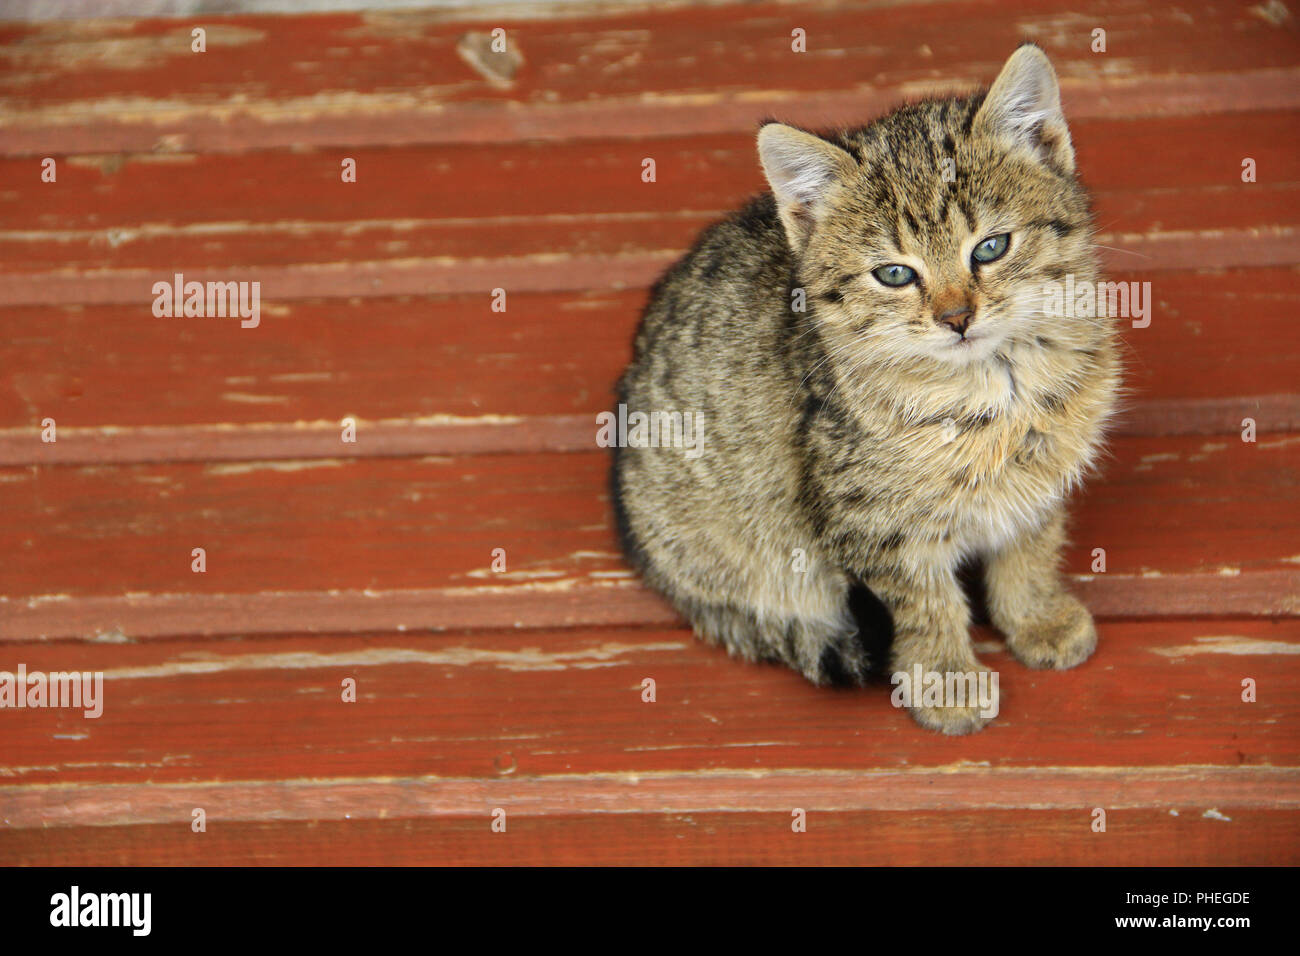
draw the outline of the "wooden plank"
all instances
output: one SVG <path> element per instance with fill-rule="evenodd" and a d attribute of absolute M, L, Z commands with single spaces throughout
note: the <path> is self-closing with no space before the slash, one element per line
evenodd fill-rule
<path fill-rule="evenodd" d="M 264 306 L 312 298 L 482 293 L 499 288 L 515 292 L 611 290 L 649 286 L 680 254 L 698 231 L 673 227 L 682 233 L 681 245 L 671 248 L 630 248 L 611 254 L 550 253 L 463 261 L 425 258 L 294 263 L 282 266 L 218 267 L 179 267 L 179 272 L 193 281 L 259 282 Z M 1102 268 L 1114 277 L 1129 281 L 1139 260 L 1143 275 L 1172 270 L 1294 265 L 1300 258 L 1300 226 L 1271 224 L 1270 220 L 1291 202 L 1263 192 L 1249 195 L 1272 211 L 1262 224 L 1183 230 L 1100 234 L 1097 239 L 1111 247 L 1100 252 Z M 162 271 L 142 268 L 9 274 L 0 295 L 0 305 L 70 306 L 89 304 L 132 304 L 152 307 L 154 282 L 171 282 L 177 270 Z M 1206 201 L 1243 223 L 1251 219 L 1254 203 L 1241 204 L 1218 192 Z"/>
<path fill-rule="evenodd" d="M 455 628 L 518 628 L 593 625 L 632 626 L 681 623 L 675 611 L 654 594 L 639 586 L 625 570 L 580 572 L 575 578 L 561 571 L 545 571 L 541 579 L 498 586 L 422 588 L 339 588 L 220 593 L 134 593 L 90 596 L 50 595 L 16 598 L 0 597 L 0 642 L 76 638 L 108 642 L 182 635 L 279 634 L 307 631 L 318 634 L 351 633 L 377 628 L 432 632 Z M 1202 613 L 1269 613 L 1292 606 L 1281 595 L 1293 594 L 1300 585 L 1300 573 L 1262 572 L 1243 582 L 1210 582 L 1212 595 L 1201 599 Z M 1161 587 L 1143 589 L 1138 604 L 1145 611 L 1168 590 L 1182 588 L 1200 596 L 1205 575 L 1173 576 Z M 1125 576 L 1119 575 L 1113 585 L 1090 588 L 1092 606 L 1102 606 Z M 1125 591 L 1123 613 L 1132 614 L 1133 599 Z M 1196 607 L 1181 601 L 1179 606 L 1195 614 Z M 603 561 L 614 557 L 610 552 L 595 555 Z"/>
<path fill-rule="evenodd" d="M 387 459 L 4 469 L 7 507 L 0 519 L 0 550 L 13 556 L 0 575 L 0 640 L 88 637 L 120 630 L 135 638 L 171 634 L 354 630 L 359 625 L 422 628 L 638 623 L 651 611 L 618 553 L 606 499 L 606 453 Z M 1106 572 L 1083 586 L 1097 614 L 1300 614 L 1300 576 L 1295 545 L 1300 538 L 1300 508 L 1295 507 L 1300 435 L 1264 436 L 1254 444 L 1227 437 L 1118 438 L 1105 471 L 1078 503 L 1067 571 L 1088 578 L 1097 548 L 1106 550 Z M 507 572 L 495 574 L 489 569 L 495 548 L 506 549 Z M 191 551 L 206 548 L 207 573 L 191 572 Z"/>
<path fill-rule="evenodd" d="M 728 214 L 721 206 L 709 211 L 592 214 L 587 220 L 565 214 L 535 218 L 462 221 L 376 221 L 323 224 L 306 222 L 228 223 L 76 231 L 0 232 L 0 243 L 6 252 L 4 305 L 38 304 L 153 303 L 152 282 L 171 281 L 176 271 L 199 280 L 258 280 L 267 300 L 479 291 L 502 287 L 514 292 L 645 286 L 707 226 Z M 1242 191 L 1226 187 L 1191 188 L 1180 203 L 1160 186 L 1149 192 L 1119 191 L 1098 196 L 1099 213 L 1107 229 L 1098 235 L 1103 263 L 1111 273 L 1291 265 L 1297 260 L 1297 188 L 1293 183 Z M 748 194 L 737 190 L 735 206 Z"/>
<path fill-rule="evenodd" d="M 42 444 L 39 428 L 0 429 L 0 466 L 51 464 L 93 465 L 199 461 L 228 462 L 259 460 L 363 459 L 376 457 L 590 451 L 593 414 L 581 415 L 436 416 L 391 420 L 355 419 L 366 437 L 365 443 L 340 445 L 340 423 L 333 421 L 256 422 L 247 424 L 60 427 L 58 443 Z M 1277 394 L 1208 399 L 1131 401 L 1117 420 L 1112 433 L 1119 436 L 1239 435 L 1246 417 L 1273 435 L 1300 430 L 1300 394 Z"/>
<path fill-rule="evenodd" d="M 157 319 L 143 307 L 0 308 L 0 336 L 10 343 L 8 368 L 0 377 L 0 464 L 334 457 L 589 449 L 595 413 L 612 407 L 614 382 L 630 357 L 631 338 L 646 292 L 509 295 L 507 313 L 491 313 L 488 295 L 288 303 L 269 309 L 258 329 L 241 330 L 235 321 Z M 1300 399 L 1294 391 L 1294 365 L 1300 354 L 1300 327 L 1291 319 L 1300 302 L 1295 270 L 1289 267 L 1166 274 L 1151 279 L 1151 324 L 1125 330 L 1130 406 L 1117 425 L 1123 434 L 1236 434 L 1247 415 L 1269 433 L 1300 429 Z M 359 421 L 364 440 L 342 445 L 339 422 L 350 415 Z M 58 443 L 42 443 L 40 422 L 49 417 L 58 423 Z M 201 356 L 203 375 L 194 374 L 194 356 Z"/>
<path fill-rule="evenodd" d="M 412 426 L 482 427 L 522 420 L 530 429 L 539 415 L 581 416 L 583 447 L 590 448 L 594 414 L 612 404 L 614 383 L 631 356 L 632 336 L 646 293 L 510 294 L 505 314 L 491 312 L 492 295 L 293 303 L 267 310 L 258 329 L 240 329 L 238 320 L 157 320 L 149 310 L 124 306 L 0 309 L 0 334 L 10 346 L 0 382 L 0 427 L 36 426 L 47 415 L 69 428 L 259 424 L 268 422 L 328 424 L 330 454 L 346 455 L 337 422 L 348 415 L 366 422 L 401 420 Z M 367 427 L 354 449 L 365 455 L 372 436 Z M 192 436 L 217 442 L 217 430 L 193 429 Z M 1266 327 L 1288 334 L 1271 316 L 1260 316 Z M 513 438 L 526 439 L 522 427 Z"/>
<path fill-rule="evenodd" d="M 17 830 L 0 827 L 0 864 L 27 866 L 206 866 L 563 865 L 644 866 L 791 865 L 1133 866 L 1280 865 L 1300 863 L 1300 815 L 1294 811 L 1234 810 L 1229 821 L 1204 816 L 1199 807 L 1176 811 L 1144 809 L 1109 813 L 1106 834 L 1091 833 L 1089 813 L 1061 810 L 950 812 L 814 812 L 805 833 L 792 834 L 789 813 L 712 813 L 510 817 L 505 835 L 490 833 L 481 819 L 464 818 L 246 823 L 212 822 L 204 835 L 192 834 L 187 823 L 121 827 L 67 827 Z"/>
<path fill-rule="evenodd" d="M 155 846 L 177 848 L 199 806 L 219 847 L 238 833 L 324 831 L 381 834 L 405 820 L 429 835 L 487 829 L 492 809 L 506 809 L 511 834 L 554 832 L 554 838 L 525 838 L 522 855 L 552 853 L 564 833 L 576 852 L 589 852 L 575 832 L 592 826 L 625 838 L 663 817 L 718 813 L 737 827 L 788 826 L 792 807 L 808 811 L 810 833 L 846 818 L 869 816 L 884 836 L 909 826 L 916 846 L 948 847 L 941 834 L 981 818 L 1016 817 L 1023 832 L 1012 853 L 1048 853 L 1041 821 L 1055 820 L 1087 835 L 1094 807 L 1106 809 L 1109 834 L 1146 833 L 1136 844 L 1148 852 L 1203 822 L 1220 824 L 1218 858 L 1236 840 L 1249 847 L 1294 826 L 1300 801 L 1300 632 L 1292 621 L 1108 622 L 1095 658 L 1074 672 L 1046 673 L 1023 670 L 984 634 L 978 650 L 1001 677 L 1002 711 L 997 722 L 975 738 L 946 738 L 923 731 L 890 705 L 885 684 L 854 692 L 816 689 L 786 669 L 741 663 L 679 631 L 565 631 L 542 634 L 364 635 L 323 642 L 313 637 L 23 647 L 21 659 L 31 670 L 103 670 L 104 713 L 92 722 L 66 710 L 10 710 L 0 733 L 0 862 L 68 851 L 70 834 L 101 834 L 93 844 L 125 850 L 114 832 L 147 833 Z M 343 676 L 357 680 L 357 704 L 338 699 Z M 1241 702 L 1241 681 L 1258 680 L 1258 701 Z M 641 701 L 641 680 L 656 679 L 656 702 Z"/>
<path fill-rule="evenodd" d="M 147 156 L 74 158 L 64 164 L 58 184 L 40 184 L 29 160 L 0 160 L 0 177 L 29 185 L 0 194 L 7 225 L 0 238 L 7 259 L 1 304 L 153 303 L 152 284 L 181 272 L 193 277 L 262 282 L 263 299 L 469 291 L 599 288 L 647 284 L 700 229 L 762 186 L 750 136 L 677 138 L 645 143 L 578 144 L 373 150 L 357 156 L 361 173 L 355 185 L 339 181 L 338 154 L 278 151 L 244 156 Z M 1264 111 L 1226 119 L 1222 138 L 1209 145 L 1190 119 L 1075 124 L 1083 175 L 1095 187 L 1104 258 L 1112 272 L 1291 264 L 1300 259 L 1300 141 L 1294 112 Z M 1133 154 L 1162 148 L 1200 157 L 1167 172 L 1160 165 L 1133 163 Z M 1259 163 L 1259 183 L 1239 182 L 1243 150 Z M 642 155 L 656 157 L 659 180 L 651 185 L 639 182 Z M 469 183 L 510 182 L 513 188 L 486 192 Z M 276 182 L 274 191 L 249 186 Z"/>
<path fill-rule="evenodd" d="M 706 6 L 532 21 L 454 22 L 423 12 L 6 25 L 0 35 L 12 78 L 0 107 L 7 152 L 41 155 L 77 151 L 174 149 L 235 150 L 297 144 L 486 141 L 731 130 L 750 126 L 754 109 L 772 112 L 799 98 L 803 117 L 828 124 L 924 91 L 987 84 L 1010 49 L 1027 37 L 1042 43 L 1055 58 L 1069 107 L 1077 115 L 1132 115 L 1297 105 L 1295 21 L 1261 16 L 1242 6 L 1103 0 L 1083 19 L 1052 0 L 1031 0 L 1010 10 L 990 0 L 920 4 L 903 17 L 865 2 L 796 10 L 782 5 Z M 456 53 L 456 44 L 466 32 L 505 25 L 522 62 L 514 76 L 486 76 Z M 210 31 L 208 53 L 190 53 L 190 29 L 197 24 Z M 1108 31 L 1108 53 L 1091 53 L 1091 31 L 1101 22 Z M 808 31 L 808 54 L 791 53 L 790 32 L 796 26 Z"/>
<path fill-rule="evenodd" d="M 622 570 L 587 572 L 587 578 L 560 575 L 554 579 L 490 588 L 341 588 L 222 593 L 132 593 L 102 596 L 41 595 L 17 598 L 0 597 L 0 642 L 72 638 L 113 643 L 123 638 L 146 639 L 178 635 L 281 634 L 308 631 L 319 634 L 353 633 L 376 628 L 435 632 L 453 628 L 514 628 L 595 625 L 634 626 L 682 623 L 673 609 Z M 1243 576 L 1230 567 L 1219 571 L 1113 573 L 1072 575 L 1073 585 L 1098 619 L 1158 616 L 1296 616 L 1300 611 L 1300 570 L 1252 570 Z"/>
<path fill-rule="evenodd" d="M 283 232 L 345 222 L 355 244 L 369 227 L 385 224 L 408 231 L 424 222 L 452 225 L 499 218 L 498 232 L 536 217 L 556 217 L 555 227 L 574 226 L 568 217 L 665 213 L 671 211 L 717 213 L 734 207 L 747 196 L 764 188 L 751 128 L 739 134 L 660 137 L 631 143 L 619 141 L 423 146 L 400 149 L 362 148 L 347 153 L 357 162 L 358 182 L 342 183 L 338 151 L 283 149 L 240 155 L 134 153 L 68 157 L 60 165 L 57 183 L 41 183 L 38 164 L 29 159 L 0 159 L 0 179 L 9 187 L 0 199 L 8 242 L 48 231 L 52 239 L 72 239 L 82 232 L 113 240 L 100 242 L 99 261 L 73 260 L 68 264 L 84 267 L 94 264 L 149 265 L 178 260 L 178 251 L 122 259 L 147 240 L 211 244 L 260 228 Z M 1242 196 L 1300 182 L 1300 130 L 1296 110 L 1259 110 L 1215 118 L 1215 138 L 1205 137 L 1205 117 L 1079 120 L 1070 125 L 1082 178 L 1100 197 L 1119 192 L 1128 203 L 1139 198 L 1133 191 L 1220 188 Z M 1256 159 L 1258 182 L 1241 183 L 1242 157 Z M 1164 152 L 1186 156 L 1173 165 L 1133 161 Z M 641 182 L 642 159 L 656 159 L 656 182 Z M 466 183 L 494 183 L 497 189 L 466 189 Z M 356 258 L 373 258 L 372 247 L 362 245 Z M 1115 214 L 1128 204 L 1111 198 Z M 258 255 L 253 262 L 286 261 Z M 188 224 L 196 228 L 188 238 L 180 229 Z M 1111 211 L 1098 214 L 1105 229 Z M 63 257 L 40 266 L 63 264 Z"/>
<path fill-rule="evenodd" d="M 324 641 L 315 636 L 5 646 L 0 670 L 102 672 L 102 716 L 92 720 L 72 709 L 6 709 L 0 731 L 0 802 L 10 826 L 173 822 L 178 807 L 205 805 L 225 820 L 325 819 L 478 814 L 505 800 L 520 813 L 681 812 L 703 809 L 774 810 L 799 796 L 826 810 L 893 810 L 1173 806 L 1205 800 L 1207 806 L 1295 807 L 1300 800 L 1300 630 L 1295 620 L 1195 619 L 1102 622 L 1098 652 L 1084 665 L 1068 672 L 1032 671 L 1012 660 L 991 632 L 977 632 L 977 653 L 1000 675 L 1001 707 L 997 721 L 973 738 L 947 738 L 922 729 L 891 705 L 887 679 L 861 690 L 818 689 L 785 667 L 744 663 L 700 642 L 684 629 L 596 629 L 347 635 Z M 342 703 L 341 682 L 355 679 L 358 703 Z M 1257 681 L 1257 702 L 1240 700 L 1246 676 Z M 656 703 L 642 702 L 643 679 L 656 681 Z"/>
<path fill-rule="evenodd" d="M 495 807 L 527 817 L 562 813 L 690 813 L 720 808 L 732 812 L 780 812 L 793 807 L 832 812 L 879 809 L 899 812 L 1028 809 L 1074 809 L 1083 814 L 1095 807 L 1120 810 L 1212 803 L 1214 811 L 1229 812 L 1238 807 L 1300 810 L 1300 770 L 1293 768 L 1176 768 L 1091 767 L 1079 769 L 1054 766 L 1040 769 L 974 770 L 926 767 L 903 771 L 749 770 L 743 773 L 588 773 L 538 777 L 500 782 L 476 778 L 303 780 L 285 779 L 207 784 L 20 785 L 0 787 L 8 825 L 20 829 L 75 825 L 116 826 L 190 822 L 194 807 L 209 808 L 219 820 L 248 822 L 478 816 L 487 824 Z"/>
<path fill-rule="evenodd" d="M 395 420 L 354 419 L 365 436 L 364 444 L 340 444 L 340 422 L 315 420 L 275 423 L 119 427 L 59 428 L 59 442 L 39 445 L 39 429 L 24 428 L 0 431 L 0 465 L 43 464 L 93 464 L 183 461 L 231 462 L 261 460 L 437 456 L 456 454 L 519 453 L 590 450 L 593 414 L 577 415 L 489 415 L 464 417 L 441 415 Z M 1236 399 L 1221 407 L 1191 410 L 1202 425 L 1195 433 L 1219 432 L 1240 418 L 1240 414 L 1260 407 L 1258 399 Z M 1264 403 L 1271 409 L 1272 421 L 1299 419 L 1294 396 L 1275 396 Z M 1187 409 L 1181 405 L 1173 412 L 1136 410 L 1159 425 L 1185 423 Z M 265 396 L 247 395 L 258 405 Z"/>

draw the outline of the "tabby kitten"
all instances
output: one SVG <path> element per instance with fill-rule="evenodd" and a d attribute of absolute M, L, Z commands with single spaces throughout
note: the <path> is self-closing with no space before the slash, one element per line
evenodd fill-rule
<path fill-rule="evenodd" d="M 818 684 L 866 680 L 867 652 L 849 604 L 850 588 L 864 585 L 885 604 L 893 621 L 892 670 L 978 674 L 959 569 L 967 559 L 982 559 L 989 616 L 1021 663 L 1033 668 L 1070 668 L 1090 656 L 1098 639 L 1089 612 L 1063 588 L 1058 571 L 1066 497 L 1096 456 L 1120 385 L 1115 330 L 1106 318 L 1063 317 L 1045 308 L 1046 283 L 1097 281 L 1088 196 L 1078 180 L 1054 70 L 1039 47 L 1016 49 L 987 93 L 910 104 L 862 128 L 817 135 L 775 122 L 758 133 L 758 155 L 772 190 L 708 231 L 654 288 L 618 391 L 627 412 L 690 414 L 705 426 L 702 454 L 632 440 L 616 451 L 611 485 L 625 548 L 647 582 L 671 601 L 702 637 L 745 659 L 782 661 Z M 916 721 L 946 734 L 969 733 L 988 722 L 987 710 L 912 701 Z"/>

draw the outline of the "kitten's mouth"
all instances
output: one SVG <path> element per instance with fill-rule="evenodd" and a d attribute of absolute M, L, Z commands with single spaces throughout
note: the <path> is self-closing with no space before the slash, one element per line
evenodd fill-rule
<path fill-rule="evenodd" d="M 946 349 L 950 355 L 973 359 L 981 357 L 988 352 L 992 337 L 986 334 L 965 334 L 955 338 L 947 344 Z"/>

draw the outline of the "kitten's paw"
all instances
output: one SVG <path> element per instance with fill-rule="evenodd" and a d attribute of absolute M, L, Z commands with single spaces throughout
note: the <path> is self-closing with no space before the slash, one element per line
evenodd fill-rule
<path fill-rule="evenodd" d="M 1007 645 L 1012 654 L 1027 667 L 1038 669 L 1069 669 L 1081 663 L 1091 656 L 1097 645 L 1097 633 L 1090 613 L 1076 598 L 1066 593 L 1060 593 L 1037 615 L 1022 623 L 1011 633 L 1007 634 Z"/>
<path fill-rule="evenodd" d="M 909 712 L 915 721 L 923 728 L 954 736 L 971 734 L 981 730 L 995 719 L 986 715 L 977 707 L 932 707 L 909 707 Z"/>
<path fill-rule="evenodd" d="M 919 684 L 915 668 L 897 668 L 895 675 L 895 703 L 901 698 L 914 720 L 922 727 L 948 735 L 965 735 L 980 731 L 995 719 L 1000 707 L 999 687 L 990 670 L 977 663 L 922 668 Z M 906 675 L 908 693 L 904 694 L 899 677 L 900 673 Z"/>

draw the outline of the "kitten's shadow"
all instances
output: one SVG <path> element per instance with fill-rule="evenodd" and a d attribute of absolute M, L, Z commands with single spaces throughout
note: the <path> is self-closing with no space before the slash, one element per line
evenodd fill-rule
<path fill-rule="evenodd" d="M 849 606 L 859 628 L 859 640 L 867 651 L 870 668 L 868 679 L 871 683 L 889 682 L 890 673 L 889 660 L 894 630 L 892 616 L 881 600 L 865 586 L 859 585 L 850 588 Z M 987 609 L 983 562 L 978 559 L 970 559 L 959 568 L 958 575 L 970 607 L 972 623 L 984 627 L 991 626 Z"/>

